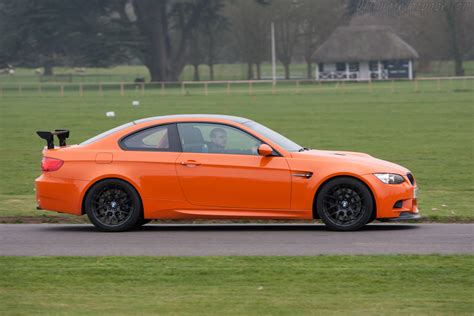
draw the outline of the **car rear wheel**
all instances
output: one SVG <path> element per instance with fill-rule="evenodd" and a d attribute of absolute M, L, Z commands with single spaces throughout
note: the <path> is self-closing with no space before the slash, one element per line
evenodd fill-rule
<path fill-rule="evenodd" d="M 361 181 L 348 177 L 340 177 L 329 181 L 323 186 L 318 194 L 317 199 L 316 208 L 319 216 L 326 225 L 332 230 L 345 231 L 350 231 L 359 229 L 368 223 L 374 210 L 374 205 L 370 191 Z"/>
<path fill-rule="evenodd" d="M 116 232 L 129 230 L 136 226 L 140 218 L 141 212 L 141 202 L 138 193 L 131 185 L 124 181 L 116 179 L 108 179 L 95 184 L 88 193 L 85 200 L 85 209 L 88 217 L 95 227 L 102 231 L 112 231 Z"/>

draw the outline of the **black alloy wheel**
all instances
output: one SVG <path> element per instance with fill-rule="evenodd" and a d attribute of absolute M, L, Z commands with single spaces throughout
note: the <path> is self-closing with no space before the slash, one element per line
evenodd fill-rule
<path fill-rule="evenodd" d="M 326 225 L 332 230 L 345 231 L 350 231 L 360 229 L 370 221 L 374 207 L 372 196 L 368 188 L 361 181 L 348 177 L 340 177 L 329 181 L 323 186 L 318 194 L 317 199 L 316 208 L 319 216 Z"/>
<path fill-rule="evenodd" d="M 85 209 L 88 217 L 95 227 L 102 231 L 125 231 L 135 227 L 140 219 L 142 211 L 141 201 L 137 192 L 131 185 L 124 181 L 116 179 L 107 179 L 96 184 L 91 188 L 86 197 L 85 204 Z"/>

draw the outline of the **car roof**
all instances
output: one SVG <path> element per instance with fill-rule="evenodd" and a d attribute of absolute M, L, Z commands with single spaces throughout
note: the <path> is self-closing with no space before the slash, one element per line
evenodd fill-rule
<path fill-rule="evenodd" d="M 209 114 L 179 114 L 175 115 L 169 115 L 150 117 L 137 120 L 123 124 L 110 130 L 106 131 L 87 140 L 81 143 L 81 145 L 86 145 L 94 142 L 115 133 L 116 132 L 124 130 L 132 126 L 157 120 L 182 119 L 186 120 L 195 118 L 198 119 L 208 119 L 212 120 L 219 119 L 232 121 L 238 123 L 243 123 L 250 122 L 250 119 L 234 116 L 225 115 Z"/>
<path fill-rule="evenodd" d="M 172 115 L 158 116 L 140 119 L 133 122 L 135 124 L 139 124 L 152 121 L 155 120 L 170 119 L 174 119 L 178 118 L 187 119 L 197 118 L 202 119 L 220 119 L 229 120 L 238 123 L 244 123 L 250 121 L 250 119 L 234 116 L 225 115 L 211 114 L 179 114 L 175 115 Z"/>

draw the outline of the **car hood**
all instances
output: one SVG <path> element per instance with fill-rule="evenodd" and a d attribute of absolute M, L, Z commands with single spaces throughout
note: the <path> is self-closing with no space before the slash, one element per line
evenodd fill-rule
<path fill-rule="evenodd" d="M 339 163 L 350 165 L 357 165 L 363 167 L 367 173 L 395 173 L 404 175 L 410 172 L 407 168 L 394 163 L 373 157 L 367 154 L 358 152 L 340 151 L 314 150 L 307 151 L 291 153 L 294 158 L 308 159 L 312 160 Z"/>

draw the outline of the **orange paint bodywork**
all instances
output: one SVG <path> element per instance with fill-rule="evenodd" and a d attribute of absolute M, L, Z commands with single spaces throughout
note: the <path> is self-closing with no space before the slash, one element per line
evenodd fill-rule
<path fill-rule="evenodd" d="M 315 150 L 300 152 L 289 152 L 239 122 L 223 118 L 209 117 L 181 117 L 169 116 L 135 124 L 89 144 L 44 149 L 43 156 L 64 160 L 64 164 L 58 171 L 44 172 L 36 180 L 36 200 L 39 208 L 78 215 L 84 214 L 82 202 L 89 188 L 98 181 L 109 178 L 117 178 L 129 182 L 138 192 L 143 204 L 143 216 L 147 219 L 222 218 L 251 219 L 313 219 L 316 213 L 313 206 L 318 189 L 328 180 L 338 176 L 351 176 L 365 183 L 372 193 L 376 208 L 376 218 L 398 218 L 401 212 L 418 213 L 417 204 L 414 194 L 416 183 L 412 185 L 406 177 L 408 170 L 400 166 L 360 153 L 324 151 Z M 124 150 L 118 145 L 121 138 L 143 128 L 174 122 L 203 122 L 218 123 L 236 127 L 258 138 L 278 152 L 282 156 L 244 155 L 182 152 L 164 152 Z M 398 185 L 385 184 L 375 177 L 373 173 L 396 173 L 402 175 L 406 181 Z M 394 203 L 403 200 L 402 208 L 394 208 Z M 310 177 L 296 176 L 311 173 Z"/>

